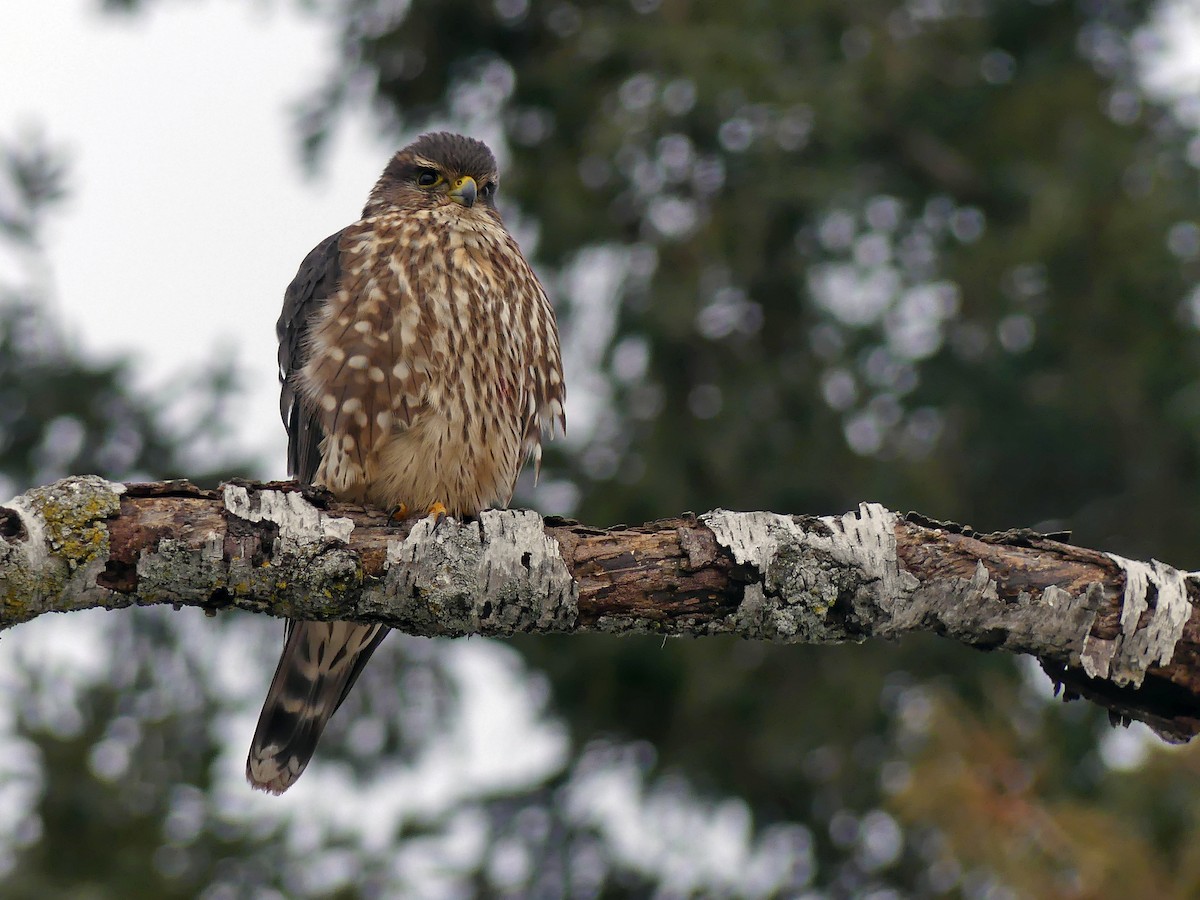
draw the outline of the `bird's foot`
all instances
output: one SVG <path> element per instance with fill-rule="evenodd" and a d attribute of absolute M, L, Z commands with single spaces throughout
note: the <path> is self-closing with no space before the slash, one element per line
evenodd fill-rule
<path fill-rule="evenodd" d="M 433 531 L 437 530 L 447 518 L 448 512 L 447 508 L 440 501 L 436 501 L 427 508 L 427 516 L 434 519 L 433 526 Z"/>
<path fill-rule="evenodd" d="M 448 514 L 448 508 L 442 503 L 438 501 L 430 505 L 426 511 L 426 516 L 433 519 L 433 529 L 437 530 L 445 520 Z M 413 510 L 405 503 L 400 503 L 389 513 L 389 524 L 398 524 L 411 516 Z"/>

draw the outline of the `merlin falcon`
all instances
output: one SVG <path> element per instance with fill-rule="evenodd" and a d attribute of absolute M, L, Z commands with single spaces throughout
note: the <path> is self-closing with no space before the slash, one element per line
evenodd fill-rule
<path fill-rule="evenodd" d="M 304 260 L 286 292 L 278 325 L 282 415 L 289 437 L 289 471 L 302 483 L 326 489 L 337 499 L 386 509 L 465 517 L 509 502 L 523 462 L 531 455 L 540 463 L 542 432 L 565 427 L 562 367 L 554 312 L 544 290 L 495 208 L 498 166 L 488 146 L 471 138 L 443 132 L 423 135 L 392 158 L 372 190 L 360 220 L 322 241 Z M 325 726 L 388 631 L 385 626 L 344 622 L 288 621 L 283 652 L 267 695 L 247 760 L 247 777 L 253 787 L 279 794 L 304 772 Z"/>

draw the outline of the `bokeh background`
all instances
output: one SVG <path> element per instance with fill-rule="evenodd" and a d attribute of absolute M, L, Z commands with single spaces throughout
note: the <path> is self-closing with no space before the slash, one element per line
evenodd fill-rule
<path fill-rule="evenodd" d="M 262 0 L 78 0 L 53 4 L 9 0 L 0 17 L 0 483 L 5 495 L 71 472 L 123 478 L 283 476 L 272 332 L 284 286 L 310 246 L 353 219 L 389 154 L 421 130 L 448 126 L 489 140 L 505 167 L 499 204 L 556 299 L 568 373 L 569 439 L 551 445 L 540 486 L 522 481 L 517 502 L 603 526 L 716 507 L 838 514 L 867 499 L 982 528 L 1070 529 L 1084 545 L 1200 569 L 1200 6 L 1185 0 L 862 0 L 601 0 Z M 252 793 L 241 778 L 244 754 L 283 631 L 266 617 L 149 609 L 41 618 L 0 640 L 0 895 L 6 898 L 557 897 L 1192 897 L 1200 895 L 1200 750 L 1166 747 L 1143 728 L 1111 729 L 1102 710 L 1057 701 L 1037 665 L 937 640 L 822 648 L 635 637 L 444 641 L 390 637 L 339 714 L 306 776 L 282 799 Z"/>

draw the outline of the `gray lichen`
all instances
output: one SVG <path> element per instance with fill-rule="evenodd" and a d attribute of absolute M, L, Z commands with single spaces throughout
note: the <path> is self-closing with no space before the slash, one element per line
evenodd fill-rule
<path fill-rule="evenodd" d="M 244 487 L 230 484 L 224 487 L 224 502 L 227 513 L 253 523 L 270 522 L 278 528 L 266 558 L 261 558 L 253 542 L 230 553 L 224 583 L 202 584 L 202 590 L 226 590 L 232 600 L 245 605 L 247 597 L 273 597 L 272 610 L 277 613 L 349 618 L 356 614 L 356 600 L 364 580 L 357 554 L 348 547 L 355 525 L 351 518 L 333 516 L 318 508 L 297 491 L 258 490 L 251 492 Z"/>
<path fill-rule="evenodd" d="M 20 517 L 23 533 L 20 539 L 0 541 L 0 625 L 27 619 L 49 605 L 59 610 L 90 606 L 96 592 L 95 577 L 107 561 L 109 550 L 108 531 L 105 520 L 119 513 L 124 486 L 96 476 L 77 476 L 33 489 L 5 504 Z"/>
<path fill-rule="evenodd" d="M 139 597 L 143 603 L 170 602 L 202 603 L 210 597 L 216 588 L 225 585 L 222 544 L 219 534 L 210 534 L 204 544 L 197 549 L 182 541 L 169 538 L 160 539 L 154 552 L 142 554 L 137 562 Z"/>
<path fill-rule="evenodd" d="M 763 512 L 737 513 L 719 509 L 700 518 L 740 564 L 753 566 L 762 579 L 747 586 L 733 624 L 737 632 L 746 638 L 793 642 L 832 642 L 863 639 L 866 635 L 848 627 L 845 618 L 829 615 L 839 601 L 873 622 L 880 619 L 879 610 L 889 615 L 915 590 L 916 580 L 899 569 L 896 558 L 895 515 L 877 504 L 863 504 L 857 513 L 799 521 L 793 517 Z"/>
<path fill-rule="evenodd" d="M 981 561 L 968 578 L 947 577 L 923 583 L 899 566 L 895 533 L 897 515 L 876 504 L 862 504 L 856 513 L 813 520 L 763 513 L 733 513 L 721 510 L 701 517 L 738 562 L 755 568 L 761 579 L 747 586 L 733 627 L 745 637 L 780 641 L 821 642 L 897 636 L 930 629 L 935 622 L 938 633 L 983 646 L 1001 646 L 1013 652 L 1055 653 L 1078 665 L 1082 654 L 1085 667 L 1101 668 L 1100 654 L 1114 649 L 1085 646 L 1103 596 L 1101 585 L 1092 585 L 1077 595 L 1053 586 L 1036 597 L 1024 592 L 1016 598 L 1000 598 L 995 580 Z M 1175 606 L 1160 630 L 1177 636 L 1181 609 Z M 1162 639 L 1153 645 L 1155 654 L 1166 649 Z"/>
<path fill-rule="evenodd" d="M 404 539 L 389 543 L 387 558 L 388 573 L 378 591 L 367 587 L 359 604 L 363 611 L 387 610 L 408 630 L 424 634 L 463 635 L 485 630 L 495 635 L 566 628 L 577 616 L 577 588 L 556 543 L 545 535 L 541 518 L 531 511 L 487 510 L 469 524 L 447 519 L 438 524 L 428 519 L 420 521 Z"/>

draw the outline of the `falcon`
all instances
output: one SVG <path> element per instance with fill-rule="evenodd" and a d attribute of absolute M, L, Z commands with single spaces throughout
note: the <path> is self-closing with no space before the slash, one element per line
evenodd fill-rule
<path fill-rule="evenodd" d="M 424 135 L 394 155 L 373 188 L 359 220 L 322 241 L 307 255 L 286 292 L 278 326 L 282 417 L 287 430 L 289 472 L 302 483 L 326 489 L 337 499 L 395 511 L 469 517 L 488 507 L 507 505 L 524 461 L 532 455 L 540 465 L 542 432 L 565 427 L 562 367 L 555 316 L 547 295 L 497 211 L 498 169 L 493 153 L 478 139 L 443 132 Z M 383 625 L 288 620 L 284 647 L 266 698 L 248 756 L 246 772 L 251 786 L 279 795 L 303 773 L 328 722 L 389 630 Z"/>

